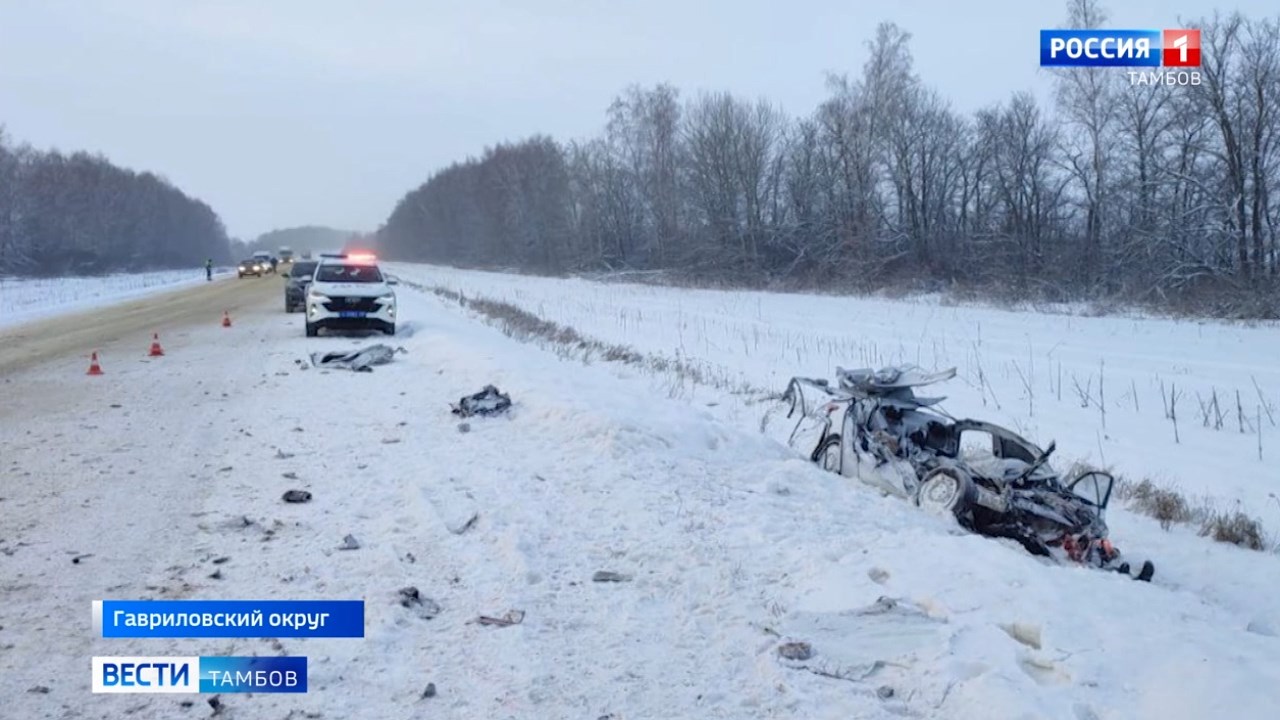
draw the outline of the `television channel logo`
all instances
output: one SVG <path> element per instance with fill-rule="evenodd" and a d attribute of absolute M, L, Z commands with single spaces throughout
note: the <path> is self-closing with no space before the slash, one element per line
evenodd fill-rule
<path fill-rule="evenodd" d="M 1135 67 L 1198 68 L 1201 64 L 1200 31 L 1195 29 L 1135 30 L 1040 30 L 1040 66 L 1045 67 Z"/>
<path fill-rule="evenodd" d="M 92 693 L 307 693 L 307 658 L 295 656 L 281 657 L 155 657 L 112 656 L 92 658 Z"/>

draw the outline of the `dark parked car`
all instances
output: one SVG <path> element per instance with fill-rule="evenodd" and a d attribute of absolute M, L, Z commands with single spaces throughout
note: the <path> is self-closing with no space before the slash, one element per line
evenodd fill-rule
<path fill-rule="evenodd" d="M 312 280 L 318 263 L 314 261 L 300 261 L 292 263 L 282 274 L 285 279 L 284 295 L 285 299 L 285 309 L 287 314 L 304 309 L 307 289 Z"/>
<path fill-rule="evenodd" d="M 243 278 L 249 275 L 256 277 L 261 277 L 270 269 L 259 260 L 255 258 L 250 258 L 240 262 L 238 266 L 238 277 Z"/>

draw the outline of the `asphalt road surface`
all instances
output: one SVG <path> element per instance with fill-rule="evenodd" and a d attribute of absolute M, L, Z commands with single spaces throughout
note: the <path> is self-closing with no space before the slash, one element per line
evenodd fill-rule
<path fill-rule="evenodd" d="M 229 312 L 234 323 L 236 318 L 270 312 L 283 312 L 283 281 L 275 275 L 261 278 L 221 279 L 196 287 L 152 295 L 145 298 L 70 315 L 61 316 L 0 330 L 0 377 L 5 377 L 41 363 L 71 355 L 84 356 L 86 367 L 90 353 L 97 351 L 108 357 L 117 352 L 133 356 L 147 351 L 153 333 L 159 333 L 162 341 L 192 326 L 215 325 L 220 322 L 224 311 Z"/>

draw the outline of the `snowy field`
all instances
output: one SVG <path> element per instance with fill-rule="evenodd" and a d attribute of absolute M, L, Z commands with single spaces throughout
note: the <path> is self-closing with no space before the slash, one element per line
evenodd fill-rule
<path fill-rule="evenodd" d="M 398 337 L 304 339 L 300 318 L 272 307 L 240 314 L 230 330 L 202 324 L 172 335 L 165 358 L 147 359 L 130 343 L 104 351 L 105 377 L 85 377 L 82 357 L 69 357 L 17 376 L 0 415 L 5 483 L 0 488 L 0 686 L 8 718 L 207 717 L 205 704 L 183 709 L 180 696 L 91 696 L 87 668 L 90 655 L 293 654 L 310 658 L 307 695 L 223 695 L 226 718 L 877 718 L 1272 719 L 1280 700 L 1280 580 L 1276 556 L 1219 544 L 1120 510 L 1108 518 L 1125 552 L 1157 559 L 1156 582 L 1041 561 L 1006 543 L 982 538 L 809 464 L 758 432 L 759 412 L 726 390 L 704 387 L 674 393 L 668 380 L 620 363 L 581 363 L 505 336 L 453 303 L 401 284 Z M 509 299 L 586 332 L 657 353 L 685 353 L 751 384 L 779 385 L 793 372 L 824 375 L 838 363 L 876 364 L 901 357 L 962 367 L 950 410 L 1017 420 L 1035 436 L 1056 434 L 1065 453 L 1097 451 L 1130 473 L 1202 444 L 1235 442 L 1234 428 L 1204 429 L 1188 418 L 1177 444 L 1150 388 L 1127 423 L 1109 385 L 1168 371 L 1190 393 L 1216 370 L 1275 391 L 1280 381 L 1253 346 L 1275 330 L 1025 316 L 901 303 L 595 285 L 401 266 L 399 276 Z M 106 598 L 365 599 L 364 640 L 104 640 L 88 634 L 90 600 Z M 308 353 L 389 341 L 408 352 L 367 374 L 300 368 Z M 516 405 L 506 417 L 471 419 L 464 433 L 447 404 L 491 382 L 512 395 Z M 1237 483 L 1224 497 L 1267 482 L 1248 454 L 1219 450 L 1215 480 L 1180 474 L 1185 483 Z M 1081 382 L 1100 354 L 1106 361 L 1108 428 L 1070 395 L 1072 371 Z M 1025 373 L 1034 360 L 1034 400 L 1019 397 L 1000 368 L 1017 360 Z M 518 625 L 486 628 L 475 618 L 523 610 Z M 811 645 L 812 658 L 785 660 L 778 649 L 792 640 Z M 1066 378 L 1062 401 L 1043 388 L 1060 361 Z M 402 604 L 398 591 L 409 585 L 436 604 Z M 279 501 L 293 487 L 314 493 L 307 505 Z M 601 570 L 623 573 L 624 582 L 592 582 Z M 1174 353 L 1173 333 L 1187 338 L 1208 337 Z M 349 533 L 360 548 L 338 550 Z"/>
<path fill-rule="evenodd" d="M 1146 478 L 1180 490 L 1196 505 L 1206 500 L 1222 510 L 1238 508 L 1280 531 L 1280 324 L 1251 325 L 1144 318 L 1089 317 L 943 305 L 936 299 L 894 300 L 756 292 L 697 291 L 641 285 L 553 279 L 400 264 L 394 270 L 407 280 L 508 302 L 603 341 L 628 345 L 643 352 L 693 360 L 724 381 L 780 391 L 793 374 L 831 378 L 837 366 L 862 367 L 908 362 L 931 368 L 958 367 L 959 377 L 941 388 L 952 415 L 994 420 L 1046 445 L 1056 439 L 1060 466 L 1076 460 L 1109 467 L 1133 482 Z"/>
<path fill-rule="evenodd" d="M 16 325 L 54 315 L 94 308 L 113 302 L 133 299 L 205 281 L 203 267 L 189 270 L 164 271 L 110 275 L 98 277 L 36 278 L 0 278 L 0 327 Z M 224 275 L 231 271 L 222 268 L 216 275 Z"/>

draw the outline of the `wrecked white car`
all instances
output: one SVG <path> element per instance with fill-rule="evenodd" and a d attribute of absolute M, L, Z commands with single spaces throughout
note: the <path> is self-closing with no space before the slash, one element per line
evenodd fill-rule
<path fill-rule="evenodd" d="M 825 469 L 861 481 L 912 502 L 931 513 L 954 516 L 963 528 L 986 536 L 1013 539 L 1033 554 L 1058 558 L 1134 574 L 1109 540 L 1104 515 L 1115 479 L 1103 471 L 1086 471 L 1068 480 L 1061 477 L 1048 462 L 1055 445 L 1043 450 L 1010 430 L 985 421 L 953 418 L 938 408 L 944 397 L 918 397 L 913 389 L 954 378 L 955 368 L 932 374 L 911 366 L 880 369 L 838 370 L 838 386 L 819 379 L 794 377 L 764 426 L 786 433 L 782 439 Z M 1136 571 L 1135 578 L 1150 581 L 1155 568 L 1149 560 Z"/>

